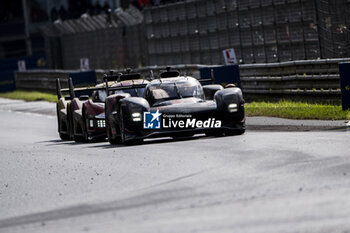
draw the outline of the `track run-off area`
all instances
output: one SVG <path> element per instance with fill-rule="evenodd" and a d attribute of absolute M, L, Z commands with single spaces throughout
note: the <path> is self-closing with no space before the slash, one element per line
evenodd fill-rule
<path fill-rule="evenodd" d="M 72 141 L 61 141 L 58 136 L 54 104 L 43 102 L 24 102 L 1 99 L 0 104 L 0 232 L 150 232 L 277 232 L 350 232 L 350 131 L 343 127 L 344 122 L 329 122 L 335 129 L 305 131 L 301 130 L 291 131 L 265 128 L 261 131 L 255 127 L 249 128 L 244 135 L 227 137 L 206 137 L 202 135 L 175 140 L 168 138 L 147 140 L 141 145 L 129 146 L 111 145 L 107 142 L 89 143 L 76 143 Z M 248 118 L 248 124 L 257 120 Z M 266 118 L 263 122 L 274 121 Z"/>

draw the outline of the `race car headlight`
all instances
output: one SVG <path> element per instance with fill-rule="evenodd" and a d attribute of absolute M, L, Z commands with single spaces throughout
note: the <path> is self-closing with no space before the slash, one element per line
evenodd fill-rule
<path fill-rule="evenodd" d="M 89 122 L 89 127 L 92 128 L 94 127 L 94 123 L 93 119 L 90 119 Z"/>
<path fill-rule="evenodd" d="M 106 126 L 105 120 L 103 119 L 98 119 L 97 122 L 97 127 L 100 128 L 105 128 Z"/>
<path fill-rule="evenodd" d="M 228 111 L 231 113 L 239 111 L 238 110 L 238 105 L 235 103 L 230 104 L 228 106 Z"/>
<path fill-rule="evenodd" d="M 132 120 L 135 121 L 141 121 L 142 120 L 141 115 L 141 113 L 140 113 L 136 112 L 138 113 L 133 113 L 132 116 Z"/>

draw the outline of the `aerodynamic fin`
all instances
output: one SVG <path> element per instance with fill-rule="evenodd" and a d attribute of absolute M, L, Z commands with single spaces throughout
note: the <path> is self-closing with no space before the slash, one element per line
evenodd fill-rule
<path fill-rule="evenodd" d="M 69 78 L 68 81 L 69 91 L 71 99 L 75 98 L 74 86 L 73 85 L 72 78 Z"/>
<path fill-rule="evenodd" d="M 58 100 L 61 99 L 62 95 L 60 81 L 58 77 L 56 80 L 56 91 L 58 99 Z"/>

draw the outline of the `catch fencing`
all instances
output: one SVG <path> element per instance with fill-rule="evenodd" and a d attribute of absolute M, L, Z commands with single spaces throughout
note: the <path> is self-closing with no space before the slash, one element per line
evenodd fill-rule
<path fill-rule="evenodd" d="M 321 56 L 325 58 L 346 57 L 350 57 L 350 1 L 346 0 L 316 0 L 317 8 L 317 21 L 318 25 L 319 37 L 321 49 Z"/>
<path fill-rule="evenodd" d="M 145 50 L 144 28 L 142 24 L 143 18 L 142 13 L 132 6 L 125 11 L 116 11 L 106 15 L 89 16 L 88 14 L 83 15 L 80 19 L 61 21 L 57 21 L 52 24 L 47 24 L 40 28 L 45 38 L 47 60 L 50 68 L 57 69 L 76 69 L 80 68 L 80 58 L 89 58 L 89 65 L 91 69 L 107 69 L 121 67 L 138 67 L 146 64 L 147 55 L 143 53 Z"/>
<path fill-rule="evenodd" d="M 208 0 L 204 1 L 191 1 L 150 8 L 144 11 L 145 17 L 144 21 L 146 29 L 150 64 L 156 64 L 160 65 L 185 63 L 206 64 L 224 64 L 221 50 L 234 47 L 238 60 L 242 63 L 260 63 L 310 59 L 316 59 L 320 57 L 320 47 L 317 29 L 317 12 L 314 0 L 291 0 L 287 1 L 281 0 Z"/>
<path fill-rule="evenodd" d="M 83 16 L 79 19 L 63 21 L 48 25 L 42 29 L 45 36 L 47 57 L 50 68 L 78 69 L 80 58 L 89 58 L 91 69 L 104 69 L 158 65 L 191 64 L 208 64 L 212 65 L 225 64 L 221 50 L 229 48 L 234 48 L 240 64 L 265 63 L 271 63 L 287 61 L 350 57 L 350 2 L 345 0 L 189 0 L 155 7 L 147 7 L 141 12 L 132 7 L 124 11 L 116 11 L 109 15 Z"/>
<path fill-rule="evenodd" d="M 349 62 L 350 59 L 327 59 L 325 60 L 294 61 L 278 63 L 242 65 L 240 67 L 243 92 L 247 94 L 278 96 L 288 96 L 307 98 L 311 96 L 317 96 L 317 99 L 322 100 L 327 100 L 340 99 L 341 93 L 340 86 L 339 67 L 339 63 L 344 62 Z"/>

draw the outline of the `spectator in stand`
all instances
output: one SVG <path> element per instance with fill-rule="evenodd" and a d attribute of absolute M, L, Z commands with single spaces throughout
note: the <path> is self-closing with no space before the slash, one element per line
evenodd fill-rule
<path fill-rule="evenodd" d="M 54 7 L 51 9 L 50 16 L 51 14 L 51 20 L 53 21 L 57 20 L 59 16 L 58 15 L 57 9 Z"/>
<path fill-rule="evenodd" d="M 156 6 L 160 5 L 161 0 L 153 0 L 152 3 L 155 7 Z"/>
<path fill-rule="evenodd" d="M 130 0 L 130 3 L 134 6 L 140 10 L 141 10 L 140 5 L 138 1 L 139 0 Z"/>
<path fill-rule="evenodd" d="M 139 0 L 138 3 L 139 1 L 139 5 L 142 10 L 149 2 L 149 0 Z"/>
<path fill-rule="evenodd" d="M 65 8 L 63 8 L 65 7 L 61 5 L 58 13 L 59 14 L 59 18 L 62 20 L 66 20 L 67 18 L 67 12 Z"/>
<path fill-rule="evenodd" d="M 108 13 L 108 12 L 110 8 L 109 4 L 106 2 L 105 3 L 103 7 L 103 11 L 104 13 Z"/>
<path fill-rule="evenodd" d="M 41 5 L 35 0 L 33 1 L 31 1 L 30 4 L 31 12 L 30 10 L 31 16 L 31 21 L 34 22 L 46 21 L 48 18 L 48 17 L 45 10 L 43 9 L 42 5 Z"/>
<path fill-rule="evenodd" d="M 94 14 L 96 15 L 101 14 L 102 10 L 102 8 L 99 2 L 98 1 L 95 3 L 94 10 Z"/>
<path fill-rule="evenodd" d="M 87 8 L 87 12 L 90 16 L 95 15 L 95 11 L 94 6 L 90 3 L 92 2 L 88 2 Z"/>

